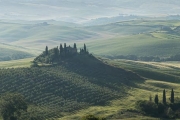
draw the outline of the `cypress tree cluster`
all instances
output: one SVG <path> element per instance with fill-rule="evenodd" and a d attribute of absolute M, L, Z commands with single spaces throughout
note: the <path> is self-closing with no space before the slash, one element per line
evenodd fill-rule
<path fill-rule="evenodd" d="M 163 98 L 162 98 L 162 101 L 165 106 L 167 104 L 167 101 L 166 101 L 166 90 L 165 89 L 163 90 Z M 174 103 L 174 90 L 173 89 L 171 90 L 171 97 L 170 97 L 170 101 L 173 104 Z M 155 103 L 158 104 L 159 101 L 158 95 L 155 95 L 154 101 Z M 150 97 L 151 97 L 151 96 Z M 152 99 L 152 98 L 151 98 Z M 150 101 L 151 101 L 151 100 Z"/>
<path fill-rule="evenodd" d="M 34 62 L 48 63 L 53 64 L 54 62 L 57 63 L 61 60 L 66 59 L 72 58 L 74 56 L 78 54 L 83 54 L 89 55 L 89 52 L 87 51 L 86 44 L 84 44 L 83 48 L 79 50 L 81 51 L 78 53 L 78 51 L 76 43 L 75 42 L 72 48 L 70 45 L 68 47 L 66 43 L 63 44 L 65 45 L 60 44 L 59 48 L 58 46 L 52 49 L 48 50 L 48 46 L 45 47 L 45 50 L 41 55 L 34 59 Z"/>

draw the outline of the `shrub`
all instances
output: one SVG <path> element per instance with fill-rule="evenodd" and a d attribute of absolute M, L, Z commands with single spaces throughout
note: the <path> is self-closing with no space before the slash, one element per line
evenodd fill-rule
<path fill-rule="evenodd" d="M 105 118 L 95 117 L 97 116 L 91 115 L 87 115 L 81 118 L 83 119 L 80 120 L 107 120 Z"/>
<path fill-rule="evenodd" d="M 166 107 L 164 104 L 160 103 L 158 105 L 158 113 L 160 114 L 164 114 Z"/>
<path fill-rule="evenodd" d="M 155 103 L 148 101 L 144 100 L 140 100 L 139 102 L 138 100 L 136 104 L 138 108 L 139 109 L 143 112 L 148 115 L 155 116 L 159 115 L 158 114 L 158 107 Z"/>

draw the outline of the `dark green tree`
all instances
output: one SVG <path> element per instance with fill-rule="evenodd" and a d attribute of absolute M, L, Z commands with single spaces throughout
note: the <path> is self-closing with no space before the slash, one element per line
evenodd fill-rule
<path fill-rule="evenodd" d="M 58 48 L 54 48 L 53 51 L 54 52 L 53 61 L 56 61 L 59 57 L 59 49 Z"/>
<path fill-rule="evenodd" d="M 77 49 L 76 43 L 74 43 L 74 48 Z"/>
<path fill-rule="evenodd" d="M 67 50 L 66 43 L 64 43 L 64 49 L 65 55 L 67 52 Z"/>
<path fill-rule="evenodd" d="M 164 88 L 163 93 L 163 104 L 166 104 L 166 92 Z"/>
<path fill-rule="evenodd" d="M 158 95 L 155 95 L 155 99 L 154 100 L 157 105 L 159 102 Z"/>
<path fill-rule="evenodd" d="M 80 47 L 80 54 L 82 54 L 82 49 Z"/>
<path fill-rule="evenodd" d="M 152 102 L 152 96 L 150 94 L 149 99 L 149 101 Z"/>
<path fill-rule="evenodd" d="M 63 47 L 61 43 L 60 45 L 60 54 L 64 53 L 63 52 Z"/>
<path fill-rule="evenodd" d="M 27 111 L 27 103 L 26 103 L 24 98 L 21 94 L 15 93 L 17 94 L 8 93 L 6 94 L 2 96 L 1 95 L 0 108 L 1 108 L 0 111 L 1 115 L 3 118 L 3 120 L 18 120 L 20 118 L 21 114 L 23 111 Z"/>
<path fill-rule="evenodd" d="M 171 94 L 171 98 L 170 99 L 171 103 L 174 103 L 174 90 L 172 88 Z"/>
<path fill-rule="evenodd" d="M 84 52 L 86 52 L 86 45 L 84 43 Z"/>
<path fill-rule="evenodd" d="M 48 46 L 46 46 L 45 50 L 45 54 L 48 55 Z"/>

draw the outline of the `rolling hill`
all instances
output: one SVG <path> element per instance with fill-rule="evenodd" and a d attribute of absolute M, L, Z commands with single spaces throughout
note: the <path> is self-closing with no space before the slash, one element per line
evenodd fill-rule
<path fill-rule="evenodd" d="M 58 25 L 58 23 L 50 24 L 46 22 L 41 22 L 33 23 L 29 22 L 28 24 L 20 23 L 7 23 L 1 22 L 0 25 L 1 25 L 0 32 L 0 42 L 7 43 L 12 45 L 16 45 L 25 47 L 33 49 L 41 49 L 42 51 L 42 47 L 40 46 L 50 45 L 48 46 L 58 44 L 59 46 L 60 41 L 63 42 L 69 42 L 81 40 L 84 40 L 97 37 L 99 35 L 93 32 L 89 31 L 79 27 L 70 27 L 62 25 Z"/>
<path fill-rule="evenodd" d="M 90 56 L 79 56 L 74 58 L 62 61 L 57 65 L 37 67 L 25 68 L 18 68 L 0 69 L 0 76 L 1 86 L 0 84 L 1 93 L 10 92 L 16 92 L 20 93 L 24 95 L 26 99 L 30 103 L 39 107 L 36 112 L 37 114 L 41 115 L 45 118 L 50 118 L 52 117 L 59 118 L 63 116 L 68 113 L 83 109 L 93 105 L 105 105 L 109 101 L 122 98 L 122 97 L 126 96 L 126 92 L 131 86 L 135 87 L 137 82 L 141 82 L 145 80 L 136 74 L 104 63 L 98 59 L 94 57 Z"/>
<path fill-rule="evenodd" d="M 75 42 L 81 46 L 82 44 L 87 43 L 88 47 L 93 53 L 97 55 L 108 56 L 135 55 L 139 57 L 149 56 L 160 57 L 164 58 L 169 57 L 173 55 L 179 54 L 180 49 L 179 46 L 179 38 L 180 40 L 179 28 L 180 22 L 176 20 L 162 21 L 164 20 L 141 20 L 127 21 L 114 23 L 103 25 L 90 26 L 72 25 L 66 26 L 66 24 L 63 25 L 62 23 L 57 21 L 50 20 L 48 21 L 36 21 L 22 22 L 14 21 L 5 22 L 1 21 L 0 38 L 0 42 L 7 43 L 14 46 L 21 46 L 28 49 L 23 52 L 29 52 L 30 48 L 32 53 L 37 55 L 40 51 L 44 50 L 44 46 L 48 45 L 49 49 L 55 46 L 59 46 L 60 43 L 67 43 L 72 44 Z"/>
<path fill-rule="evenodd" d="M 137 100 L 148 100 L 149 96 L 150 95 L 154 96 L 157 92 L 160 97 L 161 102 L 162 90 L 167 89 L 167 98 L 169 97 L 169 93 L 171 88 L 175 88 L 175 97 L 180 95 L 179 89 L 180 91 L 179 79 L 180 81 L 179 73 L 180 71 L 179 66 L 179 62 L 164 62 L 160 63 L 154 62 L 146 62 L 122 60 L 111 60 L 103 58 L 96 58 L 81 56 L 80 58 L 76 58 L 63 61 L 58 65 L 47 66 L 27 68 L 5 69 L 0 70 L 1 89 L 1 93 L 7 92 L 18 92 L 24 95 L 26 99 L 31 105 L 34 109 L 27 111 L 33 114 L 35 109 L 36 114 L 49 118 L 55 117 L 63 120 L 67 120 L 80 119 L 83 115 L 91 114 L 99 116 L 103 116 L 109 119 L 137 119 L 137 120 L 141 118 L 146 119 L 158 119 L 156 118 L 148 117 L 138 111 L 135 104 Z"/>

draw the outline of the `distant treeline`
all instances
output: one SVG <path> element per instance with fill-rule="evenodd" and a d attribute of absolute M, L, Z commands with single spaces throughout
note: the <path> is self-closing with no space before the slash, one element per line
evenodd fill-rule
<path fill-rule="evenodd" d="M 164 57 L 150 56 L 142 56 L 130 55 L 126 55 L 112 56 L 103 56 L 111 59 L 125 59 L 129 60 L 142 61 L 152 61 L 156 62 L 167 61 L 180 61 L 180 54 L 175 54 L 177 55 L 173 55 L 169 57 L 163 58 Z"/>

